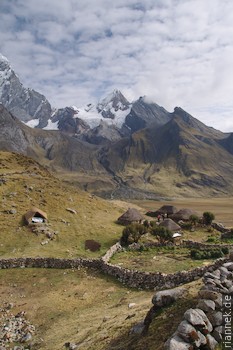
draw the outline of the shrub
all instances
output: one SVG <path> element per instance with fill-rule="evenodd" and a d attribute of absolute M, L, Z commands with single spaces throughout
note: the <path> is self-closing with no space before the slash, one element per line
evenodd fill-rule
<path fill-rule="evenodd" d="M 146 233 L 147 230 L 145 226 L 141 224 L 135 223 L 134 223 L 127 226 L 123 229 L 122 235 L 120 241 L 121 245 L 124 246 L 134 243 L 137 243 L 142 235 Z"/>
<path fill-rule="evenodd" d="M 207 259 L 218 258 L 222 257 L 229 252 L 228 248 L 222 247 L 224 248 L 215 248 L 204 250 L 195 249 L 191 249 L 190 254 L 191 258 L 192 258 L 196 260 Z"/>
<path fill-rule="evenodd" d="M 215 237 L 208 237 L 206 241 L 206 242 L 210 243 L 214 243 L 216 241 Z"/>
<path fill-rule="evenodd" d="M 212 221 L 215 219 L 215 215 L 213 213 L 206 211 L 208 212 L 204 212 L 203 215 L 203 223 L 206 225 L 211 225 Z"/>
<path fill-rule="evenodd" d="M 166 228 L 162 226 L 156 226 L 158 227 L 153 227 L 151 230 L 151 234 L 155 236 L 158 239 L 159 243 L 163 244 L 165 243 L 172 242 L 173 240 L 172 236 L 172 232 Z"/>
<path fill-rule="evenodd" d="M 199 219 L 197 215 L 193 214 L 191 216 L 190 214 L 189 221 L 194 225 L 196 225 L 198 223 Z"/>
<path fill-rule="evenodd" d="M 150 224 L 148 220 L 144 220 L 143 225 L 148 229 L 150 226 Z"/>
<path fill-rule="evenodd" d="M 185 230 L 190 230 L 192 227 L 192 223 L 188 221 L 189 222 L 181 222 L 183 223 L 179 225 Z"/>
<path fill-rule="evenodd" d="M 227 247 L 223 247 L 222 250 L 223 254 L 225 255 L 229 254 L 229 248 Z"/>

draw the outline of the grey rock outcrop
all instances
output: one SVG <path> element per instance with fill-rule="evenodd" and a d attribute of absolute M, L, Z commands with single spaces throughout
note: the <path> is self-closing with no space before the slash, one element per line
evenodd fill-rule
<path fill-rule="evenodd" d="M 156 306 L 158 307 L 162 307 L 167 306 L 171 304 L 183 296 L 186 290 L 185 288 L 175 288 L 173 289 L 165 290 L 157 292 L 153 297 L 152 299 L 152 303 Z"/>
<path fill-rule="evenodd" d="M 224 294 L 228 294 L 227 300 L 229 300 L 230 292 L 233 286 L 232 272 L 232 262 L 227 262 L 212 273 L 208 272 L 203 276 L 204 285 L 198 294 L 200 298 L 196 309 L 190 309 L 185 312 L 184 317 L 185 320 L 181 322 L 176 331 L 166 343 L 164 348 L 167 350 L 175 350 L 184 347 L 185 348 L 180 339 L 183 339 L 189 347 L 186 349 L 198 349 L 215 350 L 222 341 L 223 340 L 224 326 L 224 319 L 223 314 L 226 310 L 223 301 Z M 233 260 L 231 256 L 229 260 Z M 180 348 L 179 346 L 179 342 L 181 342 Z"/>
<path fill-rule="evenodd" d="M 125 125 L 130 128 L 132 132 L 142 129 L 146 127 L 151 124 L 159 126 L 166 124 L 172 117 L 170 113 L 166 111 L 163 107 L 161 107 L 155 103 L 146 102 L 148 100 L 144 97 L 140 97 L 137 101 L 133 103 L 132 107 L 129 114 L 126 117 L 125 121 Z"/>
<path fill-rule="evenodd" d="M 50 104 L 43 94 L 41 94 L 34 90 L 25 88 L 20 81 L 18 77 L 15 73 L 7 59 L 0 54 L 0 102 L 15 116 L 22 121 L 27 122 L 33 119 L 38 119 L 38 123 L 37 127 L 42 128 L 46 126 L 47 122 L 51 115 L 52 110 Z"/>

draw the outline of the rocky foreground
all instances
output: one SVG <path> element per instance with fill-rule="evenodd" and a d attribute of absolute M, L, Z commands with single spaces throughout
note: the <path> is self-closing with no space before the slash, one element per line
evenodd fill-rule
<path fill-rule="evenodd" d="M 32 337 L 35 331 L 35 328 L 26 318 L 25 312 L 23 310 L 15 315 L 11 312 L 14 305 L 10 303 L 11 304 L 4 304 L 0 309 L 0 350 L 7 350 L 5 349 L 14 350 L 27 350 L 31 349 L 31 344 Z"/>

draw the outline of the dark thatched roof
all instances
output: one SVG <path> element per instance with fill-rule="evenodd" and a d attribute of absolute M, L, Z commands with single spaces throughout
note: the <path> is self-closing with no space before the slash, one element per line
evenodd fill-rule
<path fill-rule="evenodd" d="M 199 215 L 194 210 L 185 208 L 180 210 L 174 214 L 170 216 L 173 220 L 177 221 L 181 220 L 186 221 L 188 221 L 191 215 L 197 215 L 199 218 Z"/>
<path fill-rule="evenodd" d="M 156 211 L 150 211 L 146 213 L 146 215 L 154 217 L 157 217 L 158 215 L 167 214 L 169 216 L 177 212 L 178 210 L 175 206 L 169 205 L 164 205 Z"/>
<path fill-rule="evenodd" d="M 29 224 L 32 222 L 32 218 L 35 217 L 40 217 L 46 220 L 47 220 L 47 214 L 43 211 L 38 208 L 34 207 L 32 207 L 24 216 L 26 223 Z"/>
<path fill-rule="evenodd" d="M 134 222 L 139 222 L 143 220 L 144 218 L 137 209 L 133 208 L 129 208 L 123 215 L 119 217 L 117 221 L 118 223 L 123 225 L 127 225 Z"/>
<path fill-rule="evenodd" d="M 173 219 L 167 218 L 163 220 L 159 225 L 160 226 L 162 226 L 170 230 L 171 231 L 178 231 L 182 228 L 177 224 L 172 220 Z"/>

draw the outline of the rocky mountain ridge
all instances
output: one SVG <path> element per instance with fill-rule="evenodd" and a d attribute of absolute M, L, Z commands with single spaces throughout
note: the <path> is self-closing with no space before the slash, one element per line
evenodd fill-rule
<path fill-rule="evenodd" d="M 96 104 L 89 104 L 83 107 L 78 108 L 75 106 L 66 107 L 58 109 L 53 109 L 47 99 L 41 94 L 31 89 L 25 88 L 22 84 L 12 68 L 8 60 L 4 56 L 0 55 L 0 102 L 16 117 L 30 127 L 51 130 L 59 130 L 83 139 L 91 143 L 99 142 L 103 143 L 118 139 L 147 126 L 154 122 L 160 125 L 165 124 L 170 118 L 170 114 L 166 110 L 154 103 L 148 103 L 144 97 L 140 97 L 137 101 L 130 103 L 119 90 L 115 90 Z M 104 124 L 106 134 L 103 138 L 103 132 L 96 140 L 96 136 L 102 128 Z"/>
<path fill-rule="evenodd" d="M 224 195 L 233 194 L 233 134 L 226 134 L 207 126 L 179 107 L 175 108 L 173 113 L 169 113 L 165 109 L 143 97 L 131 104 L 124 97 L 118 89 L 95 106 L 90 104 L 84 110 L 73 107 L 67 107 L 54 111 L 44 96 L 23 87 L 18 78 L 12 70 L 8 61 L 1 55 L 0 60 L 0 98 L 3 102 L 0 108 L 0 149 L 21 153 L 34 158 L 76 183 L 95 193 L 108 198 L 158 198 L 162 196 L 168 196 Z M 32 124 L 36 121 L 33 129 L 25 124 Z M 37 119 L 31 119 L 30 114 Z"/>

